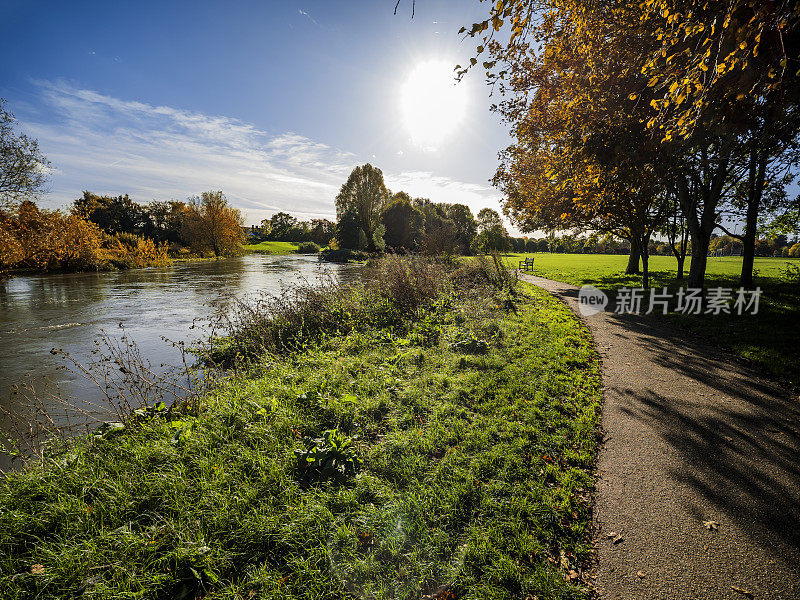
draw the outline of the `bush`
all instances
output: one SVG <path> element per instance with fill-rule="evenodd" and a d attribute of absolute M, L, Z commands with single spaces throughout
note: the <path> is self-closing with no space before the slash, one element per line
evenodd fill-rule
<path fill-rule="evenodd" d="M 322 248 L 319 245 L 313 242 L 301 242 L 297 244 L 296 253 L 301 254 L 318 254 Z"/>
<path fill-rule="evenodd" d="M 151 239 L 124 232 L 107 237 L 103 244 L 107 257 L 111 264 L 118 268 L 140 268 L 154 266 L 161 266 L 169 263 L 168 244 L 157 244 Z"/>
<path fill-rule="evenodd" d="M 335 248 L 331 247 L 322 251 L 320 255 L 320 259 L 327 262 L 340 263 L 346 263 L 352 261 L 358 261 L 367 260 L 370 256 L 370 254 L 365 252 L 352 250 L 347 248 Z"/>
<path fill-rule="evenodd" d="M 369 264 L 365 275 L 375 292 L 386 298 L 403 313 L 410 314 L 422 306 L 431 304 L 445 289 L 449 282 L 447 275 L 447 265 L 434 259 L 415 258 L 411 259 L 393 255 L 388 255 Z"/>
<path fill-rule="evenodd" d="M 225 368 L 255 360 L 266 354 L 285 355 L 299 350 L 329 335 L 338 335 L 371 329 L 408 332 L 414 316 L 422 310 L 436 312 L 436 308 L 454 294 L 462 298 L 496 295 L 499 289 L 507 294 L 508 274 L 499 266 L 486 261 L 476 261 L 460 266 L 456 263 L 420 257 L 401 257 L 392 255 L 373 260 L 364 268 L 362 280 L 359 284 L 344 284 L 330 280 L 319 285 L 301 284 L 288 288 L 279 296 L 264 296 L 247 302 L 237 301 L 220 319 L 216 328 L 219 333 L 201 353 L 206 361 Z M 439 342 L 430 331 L 418 332 L 423 345 Z M 481 299 L 480 305 L 489 304 Z"/>

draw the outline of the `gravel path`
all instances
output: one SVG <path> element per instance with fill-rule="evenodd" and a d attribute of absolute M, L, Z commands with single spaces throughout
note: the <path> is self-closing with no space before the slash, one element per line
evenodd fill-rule
<path fill-rule="evenodd" d="M 800 397 L 760 377 L 733 357 L 645 315 L 618 315 L 608 312 L 583 318 L 593 334 L 601 359 L 604 388 L 603 441 L 599 456 L 595 514 L 599 553 L 597 587 L 602 600 L 627 599 L 706 600 L 746 598 L 800 600 Z M 577 287 L 525 274 L 522 278 L 560 297 L 577 312 Z"/>

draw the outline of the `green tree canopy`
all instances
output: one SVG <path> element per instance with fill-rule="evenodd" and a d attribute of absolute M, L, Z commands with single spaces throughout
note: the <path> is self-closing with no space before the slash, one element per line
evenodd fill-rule
<path fill-rule="evenodd" d="M 381 213 L 389 197 L 389 193 L 385 185 L 381 170 L 368 164 L 354 168 L 345 184 L 343 184 L 335 200 L 337 212 L 337 218 L 340 222 L 345 215 L 349 214 L 359 229 L 363 230 L 368 249 L 375 250 L 374 234 L 381 221 Z"/>
<path fill-rule="evenodd" d="M 398 250 L 402 248 L 408 250 L 417 250 L 422 242 L 425 231 L 425 217 L 421 210 L 413 206 L 408 195 L 404 191 L 393 195 L 391 199 L 384 209 L 381 216 L 382 221 L 385 226 L 385 239 L 386 245 L 393 249 Z"/>
<path fill-rule="evenodd" d="M 0 99 L 0 208 L 20 202 L 27 199 L 33 199 L 43 188 L 46 183 L 49 163 L 40 151 L 36 140 L 15 132 L 16 119 L 13 114 L 8 111 L 4 100 Z"/>

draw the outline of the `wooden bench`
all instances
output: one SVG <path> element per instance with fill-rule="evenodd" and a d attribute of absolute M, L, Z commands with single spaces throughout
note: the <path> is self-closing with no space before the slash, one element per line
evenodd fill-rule
<path fill-rule="evenodd" d="M 532 271 L 534 264 L 534 257 L 530 257 L 524 259 L 519 262 L 519 270 L 525 271 L 528 270 Z"/>

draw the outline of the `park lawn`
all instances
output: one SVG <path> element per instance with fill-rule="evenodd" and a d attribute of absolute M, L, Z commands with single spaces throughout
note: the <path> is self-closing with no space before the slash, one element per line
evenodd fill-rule
<path fill-rule="evenodd" d="M 264 241 L 257 244 L 251 244 L 243 246 L 244 251 L 250 253 L 266 254 L 271 255 L 285 255 L 297 253 L 298 245 L 291 242 L 269 241 Z"/>
<path fill-rule="evenodd" d="M 800 282 L 789 280 L 785 272 L 789 264 L 800 268 L 800 258 L 756 258 L 754 265 L 755 284 L 762 289 L 758 315 L 721 314 L 717 315 L 692 315 L 673 313 L 663 316 L 671 323 L 726 349 L 751 362 L 768 376 L 782 379 L 796 387 L 800 387 L 800 346 L 796 343 L 800 336 Z M 528 256 L 534 256 L 534 274 L 576 285 L 590 284 L 613 294 L 622 286 L 641 287 L 641 277 L 637 275 L 624 275 L 628 256 L 615 255 L 535 253 L 506 255 L 508 266 L 518 266 L 518 261 Z M 738 288 L 742 257 L 708 258 L 707 287 Z M 672 292 L 685 285 L 675 279 L 677 262 L 673 257 L 655 256 L 650 258 L 651 286 L 658 288 L 665 286 Z M 684 276 L 688 275 L 690 257 L 687 257 Z M 613 297 L 610 306 L 613 311 L 614 302 Z"/>
<path fill-rule="evenodd" d="M 168 414 L 131 423 L 115 437 L 80 439 L 69 451 L 0 480 L 0 596 L 6 600 L 29 598 L 353 598 L 418 598 L 428 593 L 440 598 L 508 598 L 571 599 L 588 597 L 584 568 L 591 563 L 590 514 L 601 393 L 597 357 L 588 331 L 564 305 L 537 288 L 522 283 L 522 296 L 469 303 L 457 295 L 441 298 L 399 327 L 371 326 L 325 336 L 286 356 L 266 355 L 204 399 L 196 414 Z M 311 451 L 319 459 L 336 458 L 343 469 L 327 479 L 306 460 Z"/>
<path fill-rule="evenodd" d="M 601 288 L 605 287 L 634 286 L 641 285 L 641 277 L 637 275 L 624 275 L 628 259 L 628 255 L 590 254 L 513 253 L 504 256 L 509 267 L 517 268 L 520 260 L 529 257 L 534 257 L 534 274 L 543 277 L 577 285 L 591 284 Z M 742 257 L 737 257 L 708 258 L 707 275 L 712 285 L 717 281 L 736 282 L 741 272 Z M 782 272 L 786 270 L 788 263 L 800 268 L 800 258 L 776 258 L 756 257 L 754 263 L 754 273 L 757 279 L 762 278 L 770 281 L 783 279 Z M 650 256 L 649 267 L 654 286 L 667 285 L 673 281 L 677 273 L 677 260 L 670 256 Z M 683 276 L 687 276 L 691 257 L 687 257 Z"/>

